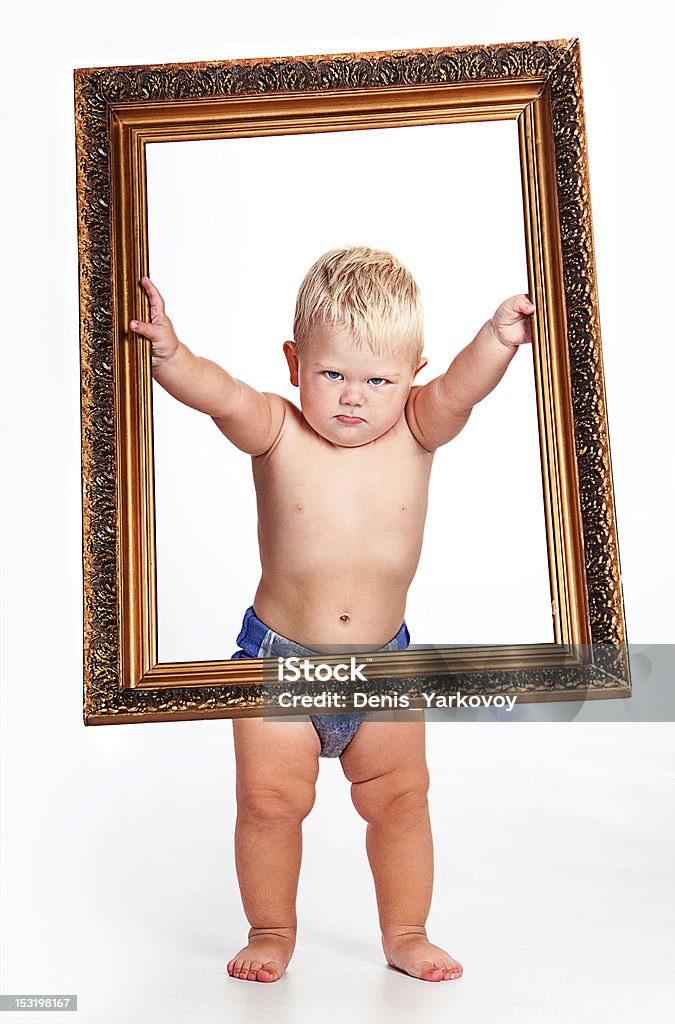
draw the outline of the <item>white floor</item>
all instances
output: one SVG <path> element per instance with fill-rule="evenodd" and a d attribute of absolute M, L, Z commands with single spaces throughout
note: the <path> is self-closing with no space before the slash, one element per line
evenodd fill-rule
<path fill-rule="evenodd" d="M 372 887 L 363 846 L 363 823 L 354 812 L 338 762 L 322 761 L 317 804 L 305 826 L 305 850 L 299 902 L 300 931 L 296 954 L 283 981 L 269 986 L 230 980 L 224 965 L 244 941 L 246 929 L 233 870 L 233 762 L 229 721 L 70 729 L 69 742 L 42 717 L 30 730 L 6 731 L 5 763 L 12 762 L 12 778 L 4 778 L 2 993 L 77 993 L 79 1024 L 251 1021 L 419 1021 L 524 1022 L 619 1024 L 641 1018 L 664 1021 L 675 998 L 675 728 L 672 724 L 494 723 L 429 723 L 428 740 L 437 878 L 429 934 L 465 964 L 463 980 L 438 984 L 417 982 L 387 967 L 380 952 Z M 3 1021 L 44 1022 L 43 1012 L 7 1012 Z"/>

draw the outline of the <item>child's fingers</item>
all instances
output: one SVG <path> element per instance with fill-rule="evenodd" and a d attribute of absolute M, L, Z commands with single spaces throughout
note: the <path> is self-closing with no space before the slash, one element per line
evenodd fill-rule
<path fill-rule="evenodd" d="M 131 320 L 129 324 L 131 331 L 153 341 L 159 340 L 164 329 L 162 325 L 157 325 Z"/>
<path fill-rule="evenodd" d="M 534 312 L 535 308 L 534 304 L 526 296 L 522 294 L 513 296 L 505 301 L 499 308 L 496 313 L 497 319 L 505 325 L 513 325 L 523 318 L 523 316 L 529 316 Z"/>
<path fill-rule="evenodd" d="M 165 304 L 162 296 L 149 277 L 145 276 L 140 279 L 142 284 L 150 301 L 151 307 L 151 312 L 153 317 L 157 314 L 165 314 Z"/>
<path fill-rule="evenodd" d="M 525 314 L 530 314 L 534 311 L 535 307 L 534 305 L 526 295 L 522 294 L 513 297 L 511 301 L 512 307 L 518 311 Z"/>

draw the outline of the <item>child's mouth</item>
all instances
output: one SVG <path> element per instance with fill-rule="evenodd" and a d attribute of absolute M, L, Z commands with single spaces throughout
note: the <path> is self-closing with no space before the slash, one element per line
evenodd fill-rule
<path fill-rule="evenodd" d="M 339 422 L 349 425 L 357 424 L 365 421 L 359 417 L 352 417 L 343 415 L 339 415 L 335 418 L 337 418 Z"/>

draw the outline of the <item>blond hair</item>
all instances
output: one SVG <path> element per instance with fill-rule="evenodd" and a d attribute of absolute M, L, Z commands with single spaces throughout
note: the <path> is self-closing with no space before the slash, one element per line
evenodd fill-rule
<path fill-rule="evenodd" d="M 309 270 L 300 287 L 296 304 L 293 332 L 297 351 L 302 353 L 310 337 L 312 328 L 325 324 L 345 327 L 351 330 L 357 347 L 369 346 L 376 355 L 401 351 L 409 353 L 413 367 L 420 363 L 423 347 L 423 313 L 419 290 L 410 272 L 391 253 L 363 246 L 332 249 L 320 257 Z"/>

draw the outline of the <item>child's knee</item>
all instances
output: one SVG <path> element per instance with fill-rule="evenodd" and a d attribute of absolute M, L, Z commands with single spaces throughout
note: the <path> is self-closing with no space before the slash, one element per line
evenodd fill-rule
<path fill-rule="evenodd" d="M 237 809 L 238 817 L 262 824 L 290 824 L 302 822 L 310 812 L 315 802 L 315 783 L 293 781 L 293 785 L 281 786 L 258 780 L 257 785 L 237 786 Z"/>
<path fill-rule="evenodd" d="M 417 822 L 421 816 L 428 814 L 428 804 L 429 774 L 425 765 L 414 768 L 398 768 L 382 776 L 372 779 L 353 783 L 351 789 L 352 800 L 357 811 L 364 820 L 370 824 L 397 824 L 401 829 Z"/>

